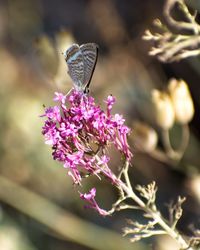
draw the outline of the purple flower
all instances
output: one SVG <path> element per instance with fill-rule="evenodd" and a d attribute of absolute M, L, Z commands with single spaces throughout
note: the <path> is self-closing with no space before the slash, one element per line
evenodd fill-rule
<path fill-rule="evenodd" d="M 55 107 L 50 107 L 45 110 L 45 114 L 41 116 L 45 116 L 47 117 L 51 120 L 60 122 L 61 117 L 60 112 L 60 110 L 58 106 L 53 106 Z"/>
<path fill-rule="evenodd" d="M 120 114 L 111 115 L 112 108 L 115 102 L 115 98 L 110 95 L 105 102 L 107 106 L 105 112 L 94 102 L 94 98 L 74 90 L 67 96 L 60 93 L 55 93 L 54 101 L 58 102 L 57 106 L 52 107 L 45 109 L 45 114 L 41 116 L 46 118 L 42 131 L 46 144 L 52 145 L 52 154 L 54 159 L 62 163 L 65 168 L 67 168 L 68 173 L 72 178 L 74 183 L 81 184 L 83 174 L 95 175 L 99 178 L 104 175 L 113 184 L 117 184 L 119 181 L 108 165 L 110 159 L 107 148 L 113 146 L 128 160 L 130 161 L 132 157 L 129 146 L 127 142 L 127 136 L 129 132 L 129 128 L 124 125 L 125 119 Z"/>
<path fill-rule="evenodd" d="M 58 101 L 62 103 L 65 103 L 66 99 L 66 95 L 64 95 L 61 93 L 55 92 L 55 96 L 53 100 L 56 101 Z"/>
<path fill-rule="evenodd" d="M 104 165 L 108 163 L 110 159 L 107 155 L 104 155 L 99 159 L 98 164 L 99 165 Z"/>
<path fill-rule="evenodd" d="M 87 208 L 91 208 L 96 210 L 100 215 L 105 216 L 109 215 L 109 213 L 105 210 L 100 208 L 97 203 L 95 199 L 96 194 L 96 190 L 97 189 L 93 188 L 88 192 L 90 193 L 86 193 L 84 194 L 80 193 L 80 198 L 83 200 L 87 201 L 90 204 L 85 206 Z"/>
<path fill-rule="evenodd" d="M 42 133 L 45 137 L 45 143 L 50 145 L 54 145 L 58 142 L 59 138 L 59 134 L 56 130 L 56 123 L 50 120 L 48 120 L 45 122 L 45 126 L 42 129 Z"/>
<path fill-rule="evenodd" d="M 115 98 L 111 95 L 110 95 L 106 98 L 108 99 L 104 102 L 107 103 L 107 115 L 110 116 L 110 113 L 112 109 L 113 105 L 115 102 Z"/>

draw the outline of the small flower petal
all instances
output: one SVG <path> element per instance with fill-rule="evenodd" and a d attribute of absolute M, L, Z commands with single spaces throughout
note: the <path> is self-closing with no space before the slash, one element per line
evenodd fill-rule
<path fill-rule="evenodd" d="M 88 202 L 89 204 L 90 205 L 86 205 L 85 208 L 91 208 L 96 210 L 100 215 L 105 216 L 109 215 L 109 213 L 105 210 L 100 208 L 97 203 L 95 199 L 96 194 L 96 190 L 97 189 L 93 188 L 88 192 L 90 193 L 86 193 L 84 194 L 80 193 L 80 198 Z"/>

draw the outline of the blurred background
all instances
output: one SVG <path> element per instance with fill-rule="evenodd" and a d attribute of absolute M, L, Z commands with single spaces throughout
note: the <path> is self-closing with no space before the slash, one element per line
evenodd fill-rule
<path fill-rule="evenodd" d="M 44 144 L 44 139 L 41 134 L 42 120 L 39 116 L 44 112 L 43 106 L 53 105 L 53 95 L 55 91 L 69 92 L 72 85 L 62 53 L 74 42 L 80 44 L 90 42 L 96 42 L 99 46 L 99 57 L 90 88 L 91 94 L 96 97 L 96 102 L 103 105 L 103 101 L 110 94 L 116 96 L 117 102 L 114 108 L 115 112 L 123 114 L 129 127 L 137 119 L 153 127 L 159 134 L 159 130 L 156 126 L 151 107 L 151 90 L 155 88 L 162 89 L 166 88 L 168 80 L 172 77 L 183 78 L 188 84 L 195 107 L 195 115 L 190 125 L 190 141 L 184 156 L 175 168 L 169 164 L 158 160 L 148 154 L 133 149 L 134 155 L 130 172 L 131 179 L 133 184 L 147 184 L 155 180 L 158 186 L 157 202 L 160 209 L 167 218 L 167 204 L 179 195 L 188 197 L 183 207 L 184 211 L 182 219 L 178 227 L 184 234 L 191 235 L 191 224 L 199 226 L 200 211 L 199 207 L 200 199 L 200 160 L 199 156 L 200 142 L 199 116 L 200 112 L 200 62 L 199 58 L 186 59 L 178 63 L 167 64 L 161 63 L 155 58 L 148 56 L 151 44 L 142 40 L 144 30 L 151 27 L 153 19 L 162 17 L 164 1 L 148 0 L 144 1 L 134 0 L 130 1 L 110 0 L 61 0 L 57 1 L 37 0 L 0 0 L 0 139 L 0 250 L 22 250 L 107 249 L 164 249 L 164 244 L 159 243 L 166 241 L 167 245 L 172 244 L 169 249 L 176 249 L 169 239 L 159 237 L 147 240 L 131 245 L 126 238 L 121 237 L 122 228 L 126 225 L 126 218 L 137 219 L 141 220 L 141 213 L 137 212 L 123 211 L 115 214 L 111 217 L 103 218 L 93 211 L 84 209 L 79 197 L 77 188 L 73 186 L 62 165 L 52 160 L 50 148 Z M 87 178 L 81 191 L 86 193 L 94 184 L 97 188 L 97 199 L 102 207 L 108 209 L 117 198 L 117 191 L 105 181 Z M 171 132 L 174 145 L 180 142 L 180 127 L 176 124 Z M 200 11 L 199 1 L 190 1 L 190 7 Z M 118 164 L 117 160 L 112 167 L 117 169 Z M 162 149 L 162 144 L 158 142 Z"/>

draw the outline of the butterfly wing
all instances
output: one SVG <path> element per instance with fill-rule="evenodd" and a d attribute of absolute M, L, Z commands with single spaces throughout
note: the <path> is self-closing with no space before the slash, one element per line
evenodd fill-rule
<path fill-rule="evenodd" d="M 88 43 L 80 46 L 80 51 L 82 52 L 84 67 L 83 87 L 84 89 L 85 90 L 88 88 L 93 75 L 97 60 L 98 54 L 98 45 L 94 43 Z"/>
<path fill-rule="evenodd" d="M 68 72 L 73 82 L 75 89 L 83 91 L 85 89 L 84 80 L 85 75 L 84 70 L 84 60 L 82 52 L 78 44 L 73 44 L 65 53 L 65 59 L 67 63 L 68 67 Z"/>

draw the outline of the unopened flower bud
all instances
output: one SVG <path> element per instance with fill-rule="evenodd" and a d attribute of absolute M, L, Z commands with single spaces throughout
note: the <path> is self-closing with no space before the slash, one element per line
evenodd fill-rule
<path fill-rule="evenodd" d="M 189 178 L 186 184 L 187 184 L 187 188 L 190 189 L 190 193 L 191 191 L 195 198 L 200 202 L 200 176 L 199 174 L 194 176 L 193 176 Z"/>
<path fill-rule="evenodd" d="M 191 95 L 188 87 L 185 81 L 181 80 L 171 79 L 168 87 L 172 101 L 174 108 L 175 113 L 175 117 L 176 121 L 182 124 L 186 124 L 186 123 L 190 122 L 193 117 L 194 113 L 194 107 Z"/>
<path fill-rule="evenodd" d="M 154 105 L 155 111 L 155 116 L 158 127 L 159 126 L 164 129 L 169 129 L 173 126 L 175 117 L 172 101 L 167 93 L 156 90 L 153 90 L 152 93 L 152 101 Z"/>
<path fill-rule="evenodd" d="M 135 146 L 136 147 L 141 151 L 149 152 L 153 151 L 156 147 L 157 145 L 158 137 L 156 131 L 152 128 L 146 124 L 138 121 L 134 122 L 132 127 L 133 129 L 132 137 L 131 138 Z"/>

